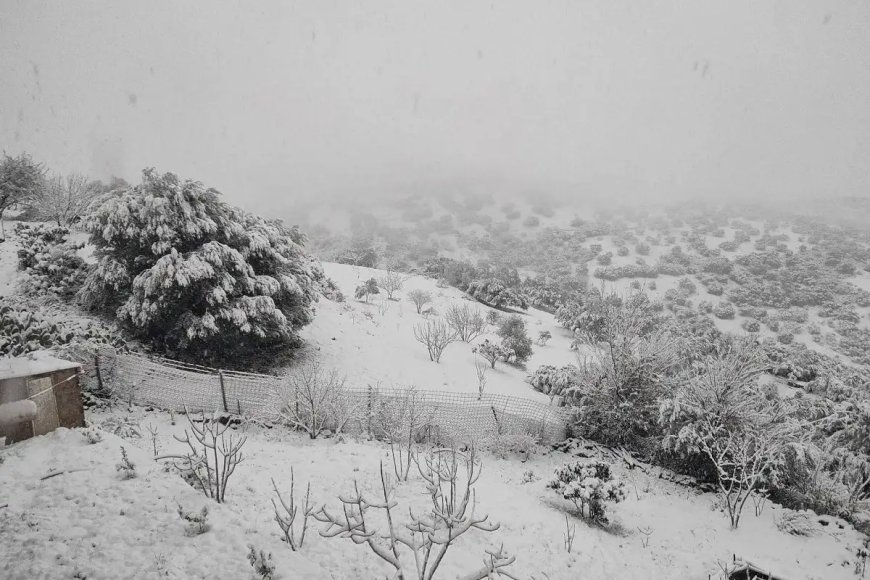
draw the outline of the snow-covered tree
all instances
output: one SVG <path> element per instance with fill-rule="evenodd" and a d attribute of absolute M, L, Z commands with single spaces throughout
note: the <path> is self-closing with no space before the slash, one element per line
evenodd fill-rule
<path fill-rule="evenodd" d="M 12 157 L 4 153 L 0 163 L 0 239 L 5 238 L 5 232 L 2 228 L 2 219 L 4 211 L 15 204 L 24 202 L 37 192 L 41 188 L 44 174 L 44 169 L 42 165 L 33 161 L 29 154 L 23 153 L 16 157 Z"/>
<path fill-rule="evenodd" d="M 244 212 L 221 201 L 219 193 L 194 180 L 182 180 L 172 173 L 160 175 L 153 169 L 144 170 L 142 184 L 112 193 L 81 223 L 89 234 L 98 262 L 79 294 L 84 306 L 113 313 L 134 334 L 149 341 L 157 349 L 183 358 L 218 359 L 230 353 L 241 356 L 297 346 L 300 342 L 298 329 L 313 319 L 313 308 L 324 276 L 320 264 L 303 251 L 304 237 L 297 229 Z M 243 362 L 223 359 L 222 363 L 239 364 Z"/>
<path fill-rule="evenodd" d="M 498 334 L 502 340 L 501 344 L 510 354 L 510 358 L 517 364 L 525 363 L 532 354 L 532 340 L 527 334 L 525 321 L 517 315 L 511 315 L 502 322 L 498 330 Z"/>
<path fill-rule="evenodd" d="M 498 360 L 506 360 L 511 355 L 510 351 L 501 345 L 490 341 L 489 339 L 485 339 L 483 342 L 472 348 L 472 352 L 479 355 L 489 362 L 490 366 L 494 369 L 495 365 Z"/>
<path fill-rule="evenodd" d="M 355 299 L 364 299 L 367 304 L 368 302 L 369 295 L 375 294 L 379 294 L 380 292 L 377 282 L 374 278 L 370 278 L 355 289 Z"/>
<path fill-rule="evenodd" d="M 81 174 L 73 173 L 67 176 L 54 175 L 45 180 L 44 185 L 29 199 L 29 204 L 36 212 L 40 218 L 56 222 L 58 226 L 68 226 L 79 221 L 104 192 L 100 183 L 89 179 Z"/>

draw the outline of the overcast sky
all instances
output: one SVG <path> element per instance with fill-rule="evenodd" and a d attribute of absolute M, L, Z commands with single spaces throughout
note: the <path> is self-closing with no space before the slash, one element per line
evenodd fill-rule
<path fill-rule="evenodd" d="M 0 0 L 0 147 L 13 154 L 25 149 L 53 168 L 136 179 L 145 165 L 199 179 L 223 191 L 232 200 L 258 210 L 296 195 L 353 194 L 358 196 L 439 184 L 469 184 L 498 193 L 503 189 L 620 195 L 778 195 L 870 194 L 870 1 L 829 1 L 471 0 L 184 2 L 64 2 Z"/>

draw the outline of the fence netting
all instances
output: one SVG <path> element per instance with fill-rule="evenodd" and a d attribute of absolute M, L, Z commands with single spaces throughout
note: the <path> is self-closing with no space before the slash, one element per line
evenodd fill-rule
<path fill-rule="evenodd" d="M 252 418 L 276 419 L 285 405 L 292 404 L 295 395 L 288 377 L 222 370 L 156 357 L 103 351 L 95 359 L 91 375 L 100 374 L 100 381 L 121 398 L 130 402 L 176 412 L 205 412 L 224 411 Z M 564 440 L 569 411 L 555 400 L 544 402 L 521 397 L 492 393 L 468 393 L 414 389 L 415 399 L 430 420 L 432 429 L 454 441 L 474 442 L 500 434 L 526 433 L 540 439 L 543 444 Z M 344 385 L 344 395 L 359 412 L 345 427 L 346 431 L 371 434 L 373 410 L 402 402 L 407 393 L 401 389 L 382 389 L 369 386 Z"/>

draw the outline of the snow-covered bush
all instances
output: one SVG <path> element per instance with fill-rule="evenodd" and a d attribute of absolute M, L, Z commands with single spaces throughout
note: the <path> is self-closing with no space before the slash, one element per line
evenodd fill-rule
<path fill-rule="evenodd" d="M 545 346 L 550 339 L 552 339 L 552 334 L 549 330 L 539 331 L 537 342 L 538 346 Z"/>
<path fill-rule="evenodd" d="M 92 351 L 105 346 L 121 349 L 126 349 L 126 343 L 116 333 L 98 322 L 81 322 L 74 320 L 56 321 L 46 317 L 27 303 L 19 303 L 12 299 L 0 297 L 0 356 L 21 356 L 34 351 L 50 349 L 79 350 Z"/>
<path fill-rule="evenodd" d="M 720 302 L 714 309 L 713 313 L 717 318 L 724 319 L 734 319 L 736 312 L 734 307 L 731 303 L 725 302 Z"/>
<path fill-rule="evenodd" d="M 211 528 L 207 521 L 208 515 L 208 507 L 204 505 L 199 512 L 185 510 L 179 503 L 177 511 L 179 518 L 186 522 L 185 531 L 185 535 L 190 536 L 197 536 L 205 533 Z"/>
<path fill-rule="evenodd" d="M 503 346 L 485 339 L 483 342 L 473 347 L 472 352 L 479 355 L 489 362 L 490 366 L 494 369 L 495 365 L 498 360 L 506 360 L 511 354 L 511 352 Z"/>
<path fill-rule="evenodd" d="M 581 516 L 595 522 L 606 522 L 606 502 L 618 503 L 626 498 L 625 484 L 613 478 L 610 465 L 603 461 L 578 461 L 564 465 L 556 469 L 554 479 L 548 483 L 548 488 L 553 489 L 562 497 L 572 502 Z"/>
<path fill-rule="evenodd" d="M 126 451 L 125 447 L 121 446 L 121 460 L 116 465 L 116 469 L 120 474 L 122 479 L 134 479 L 137 475 L 135 468 L 135 464 L 130 460 Z"/>
<path fill-rule="evenodd" d="M 504 433 L 495 435 L 486 439 L 483 443 L 483 448 L 500 458 L 505 459 L 513 455 L 519 456 L 523 461 L 527 460 L 529 456 L 537 452 L 538 442 L 533 435 L 526 433 Z"/>
<path fill-rule="evenodd" d="M 512 315 L 502 321 L 497 332 L 501 339 L 501 344 L 510 354 L 509 360 L 517 364 L 522 364 L 526 362 L 533 352 L 532 347 L 532 340 L 528 335 L 526 329 L 525 321 L 517 315 Z"/>
<path fill-rule="evenodd" d="M 500 280 L 495 278 L 475 280 L 468 285 L 467 290 L 468 294 L 477 300 L 489 306 L 500 309 L 515 308 L 528 309 L 528 302 L 524 295 L 514 289 L 507 286 Z"/>
<path fill-rule="evenodd" d="M 359 300 L 363 299 L 367 304 L 370 295 L 379 294 L 380 290 L 377 282 L 374 278 L 370 278 L 362 284 L 357 286 L 355 290 L 354 297 Z"/>
<path fill-rule="evenodd" d="M 64 299 L 71 299 L 84 283 L 88 272 L 88 267 L 82 258 L 76 254 L 78 247 L 66 241 L 70 233 L 67 228 L 57 226 L 53 227 L 42 224 L 34 226 L 18 223 L 15 230 L 19 238 L 18 267 L 27 274 L 26 282 L 21 286 L 25 294 L 35 295 L 52 294 Z"/>
<path fill-rule="evenodd" d="M 527 382 L 536 390 L 550 396 L 559 396 L 564 394 L 568 389 L 577 384 L 579 379 L 577 366 L 572 365 L 568 365 L 558 368 L 552 365 L 542 365 L 533 373 L 527 377 Z"/>
<path fill-rule="evenodd" d="M 103 440 L 102 431 L 95 427 L 91 427 L 82 430 L 82 434 L 88 444 L 97 444 Z"/>
<path fill-rule="evenodd" d="M 296 229 L 246 213 L 221 201 L 217 191 L 205 188 L 201 183 L 145 169 L 141 185 L 111 193 L 81 224 L 89 232 L 98 262 L 78 295 L 85 306 L 114 314 L 119 321 L 158 350 L 197 361 L 221 359 L 223 364 L 242 364 L 240 357 L 260 355 L 300 344 L 298 329 L 313 319 L 313 308 L 324 276 L 319 263 L 303 252 L 304 235 Z"/>
<path fill-rule="evenodd" d="M 754 319 L 745 319 L 741 324 L 741 326 L 746 332 L 755 333 L 759 332 L 761 328 L 760 322 Z"/>

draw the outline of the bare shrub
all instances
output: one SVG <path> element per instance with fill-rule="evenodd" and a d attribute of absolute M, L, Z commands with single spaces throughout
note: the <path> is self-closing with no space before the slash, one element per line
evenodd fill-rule
<path fill-rule="evenodd" d="M 447 323 L 463 342 L 470 342 L 484 331 L 486 327 L 486 323 L 484 318 L 479 309 L 473 308 L 467 304 L 461 306 L 453 305 L 445 312 L 445 319 Z"/>
<path fill-rule="evenodd" d="M 395 391 L 392 397 L 381 400 L 376 411 L 377 424 L 381 435 L 390 445 L 390 452 L 396 477 L 403 482 L 408 480 L 411 465 L 415 462 L 417 454 L 415 444 L 423 438 L 427 427 L 431 424 L 434 418 L 434 409 L 427 407 L 421 395 L 413 388 L 400 391 Z"/>
<path fill-rule="evenodd" d="M 159 456 L 156 460 L 171 459 L 186 481 L 195 488 L 201 490 L 205 496 L 213 499 L 218 503 L 223 503 L 229 480 L 237 467 L 243 460 L 242 448 L 246 441 L 246 437 L 228 433 L 229 424 L 223 424 L 214 416 L 207 420 L 204 413 L 200 413 L 199 425 L 186 413 L 190 429 L 185 429 L 183 437 L 173 436 L 176 440 L 187 445 L 188 449 L 185 453 Z"/>
<path fill-rule="evenodd" d="M 274 509 L 274 518 L 282 531 L 284 540 L 294 552 L 303 547 L 309 519 L 315 511 L 310 502 L 310 481 L 307 486 L 305 495 L 301 505 L 297 505 L 295 498 L 295 478 L 293 469 L 291 466 L 291 475 L 289 504 L 284 500 L 273 478 L 272 485 L 281 507 L 279 508 L 273 497 L 271 501 Z M 295 522 L 301 508 L 303 518 L 297 539 Z"/>
<path fill-rule="evenodd" d="M 292 427 L 306 432 L 311 439 L 315 439 L 329 428 L 338 435 L 356 415 L 361 403 L 354 403 L 345 388 L 346 378 L 340 375 L 336 369 L 326 370 L 318 362 L 302 364 L 288 376 L 286 390 L 278 395 L 281 397 L 280 417 Z"/>
<path fill-rule="evenodd" d="M 397 502 L 393 498 L 394 489 L 384 472 L 383 463 L 380 467 L 381 498 L 369 499 L 362 495 L 355 481 L 353 495 L 339 497 L 343 508 L 337 513 L 331 513 L 325 506 L 313 517 L 328 526 L 319 533 L 326 538 L 342 537 L 351 539 L 354 543 L 368 545 L 372 552 L 395 569 L 395 577 L 400 580 L 432 580 L 448 550 L 463 534 L 473 529 L 491 532 L 497 530 L 499 525 L 488 521 L 488 516 L 475 516 L 475 495 L 473 487 L 480 475 L 480 463 L 473 451 L 461 452 L 454 449 L 436 449 L 428 453 L 418 465 L 418 469 L 425 482 L 431 505 L 429 511 L 419 516 L 409 509 L 409 520 L 403 525 L 398 524 Z M 516 560 L 500 550 L 488 552 L 482 568 L 464 576 L 462 580 L 481 580 L 501 574 L 509 578 L 514 578 L 504 569 Z M 413 567 L 407 565 L 407 560 L 413 558 Z M 373 515 L 376 509 L 382 517 L 378 518 Z"/>
<path fill-rule="evenodd" d="M 479 390 L 478 400 L 481 399 L 484 392 L 487 381 L 487 373 L 490 367 L 488 362 L 484 359 L 479 358 L 475 358 L 475 367 L 478 384 L 478 392 Z"/>
<path fill-rule="evenodd" d="M 447 323 L 440 319 L 434 319 L 418 324 L 414 326 L 414 335 L 416 340 L 426 346 L 431 361 L 438 363 L 445 348 L 451 343 L 457 341 L 458 335 Z"/>
<path fill-rule="evenodd" d="M 565 515 L 566 531 L 563 537 L 564 545 L 566 552 L 570 554 L 572 550 L 573 546 L 574 539 L 576 534 L 576 524 L 569 525 L 568 515 L 566 513 Z"/>
<path fill-rule="evenodd" d="M 415 289 L 408 292 L 407 295 L 408 299 L 415 305 L 417 314 L 421 314 L 425 305 L 431 302 L 432 296 L 429 292 L 419 289 Z"/>

